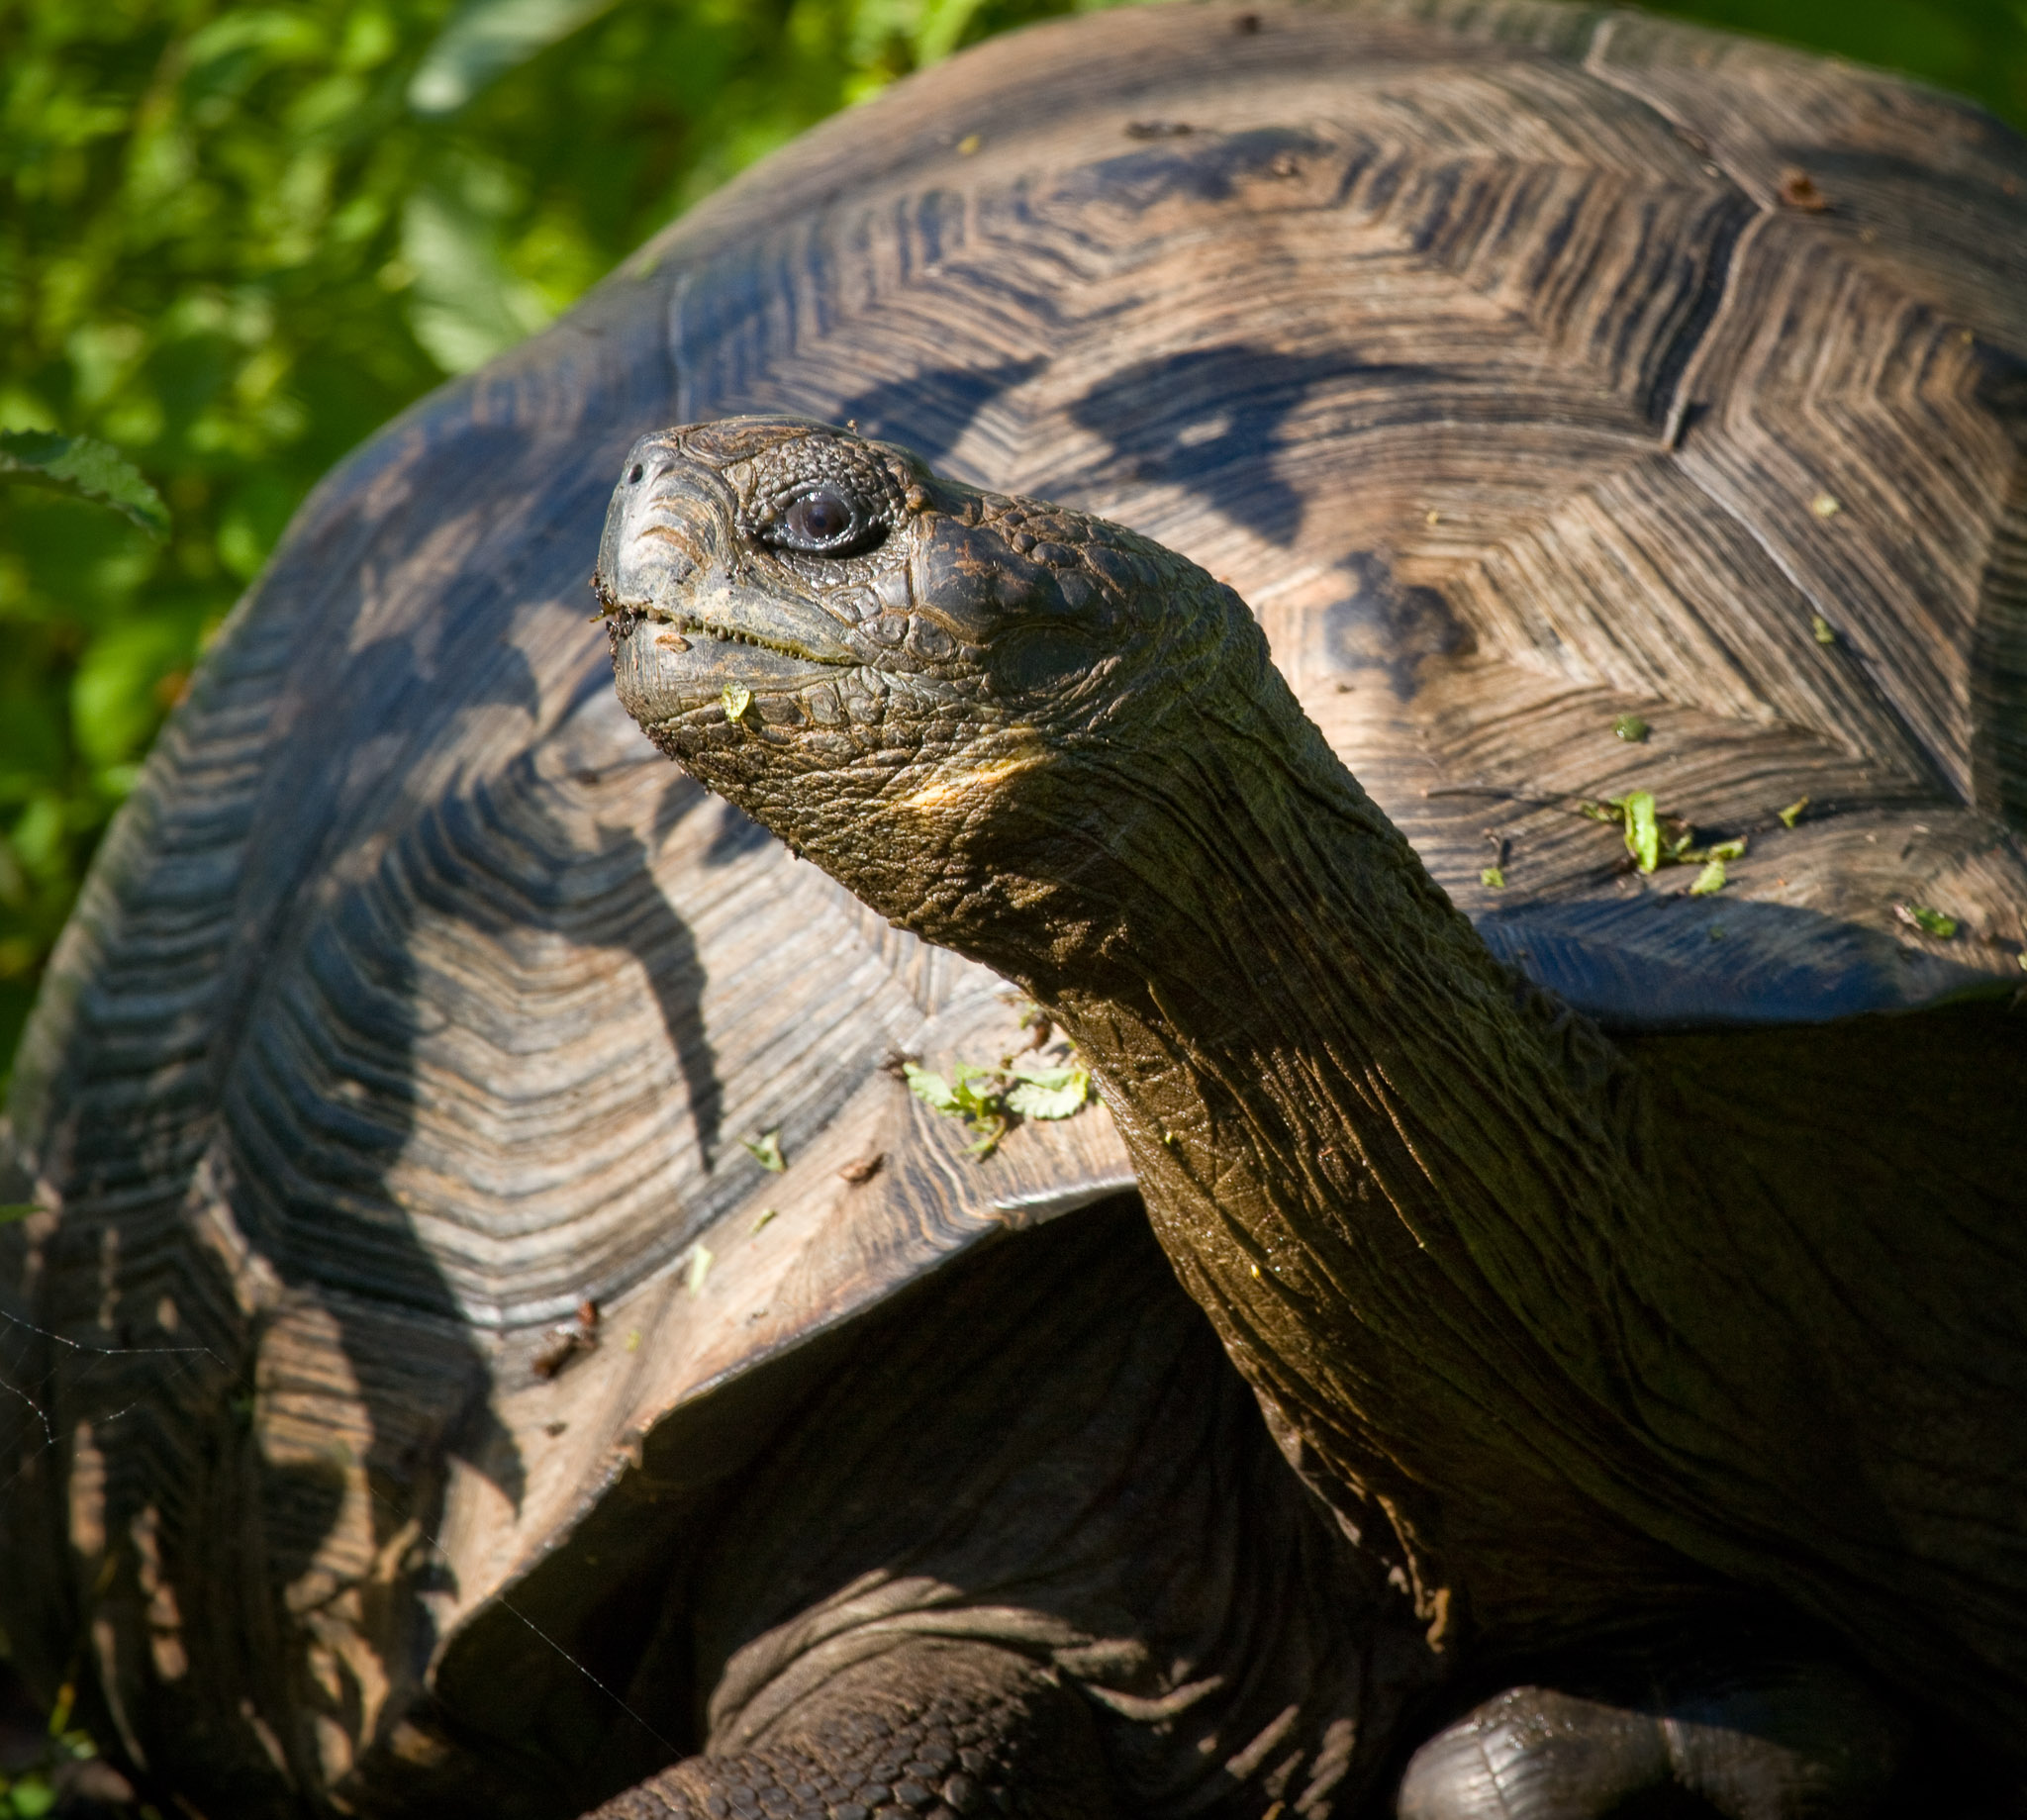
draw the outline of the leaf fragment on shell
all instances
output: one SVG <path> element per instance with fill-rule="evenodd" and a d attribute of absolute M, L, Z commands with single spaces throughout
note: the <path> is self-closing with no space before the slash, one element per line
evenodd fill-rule
<path fill-rule="evenodd" d="M 738 682 L 728 682 L 723 686 L 721 698 L 723 708 L 727 721 L 738 722 L 750 708 L 752 697 L 750 689 Z"/>
<path fill-rule="evenodd" d="M 1693 828 L 1684 817 L 1660 814 L 1650 792 L 1636 791 L 1600 802 L 1583 801 L 1577 811 L 1587 817 L 1618 825 L 1622 830 L 1626 846 L 1641 874 L 1650 874 L 1663 866 L 1696 864 L 1705 868 L 1690 895 L 1705 895 L 1723 887 L 1722 863 L 1744 857 L 1748 840 L 1741 835 L 1705 846 L 1695 845 Z M 1713 863 L 1719 868 L 1714 874 L 1709 869 Z"/>
<path fill-rule="evenodd" d="M 911 1091 L 933 1109 L 946 1113 L 955 1113 L 959 1110 L 955 1095 L 948 1081 L 941 1075 L 921 1068 L 912 1062 L 904 1062 L 903 1071 Z"/>
<path fill-rule="evenodd" d="M 787 1166 L 781 1147 L 778 1129 L 771 1129 L 755 1137 L 741 1139 L 742 1145 L 762 1167 L 772 1173 L 782 1173 Z"/>
<path fill-rule="evenodd" d="M 1016 1069 L 1004 1097 L 1008 1109 L 1023 1117 L 1048 1120 L 1067 1118 L 1080 1109 L 1090 1098 L 1091 1082 L 1089 1072 L 1081 1067 L 1070 1066 L 1048 1069 Z"/>
<path fill-rule="evenodd" d="M 1957 919 L 1931 907 L 1908 904 L 1894 905 L 1895 916 L 1904 923 L 1938 939 L 1947 940 L 1955 938 L 1960 926 Z"/>
<path fill-rule="evenodd" d="M 1631 743 L 1641 743 L 1646 741 L 1651 730 L 1649 722 L 1639 715 L 1630 713 L 1617 716 L 1612 724 L 1612 731 L 1618 739 Z"/>
<path fill-rule="evenodd" d="M 1652 874 L 1661 862 L 1661 839 L 1653 795 L 1648 792 L 1635 790 L 1611 802 L 1622 811 L 1625 843 L 1642 873 Z"/>
<path fill-rule="evenodd" d="M 911 1091 L 934 1110 L 959 1119 L 978 1135 L 968 1149 L 981 1158 L 989 1156 L 1016 1119 L 1052 1120 L 1072 1116 L 1092 1098 L 1089 1071 L 1073 1062 L 1058 1066 L 1016 1065 L 1008 1057 L 996 1068 L 957 1063 L 947 1077 L 905 1062 L 904 1073 Z"/>

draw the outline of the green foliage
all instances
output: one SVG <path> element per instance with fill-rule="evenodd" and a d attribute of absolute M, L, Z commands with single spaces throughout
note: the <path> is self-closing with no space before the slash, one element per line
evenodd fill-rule
<path fill-rule="evenodd" d="M 53 1787 L 45 1774 L 32 1771 L 13 1778 L 11 1782 L 0 1777 L 0 1815 L 6 1820 L 42 1820 L 55 1805 L 57 1797 Z"/>
<path fill-rule="evenodd" d="M 1096 0 L 0 0 L 0 430 L 94 442 L 12 441 L 0 461 L 0 1058 L 10 1054 L 35 982 L 94 844 L 200 651 L 313 482 L 342 453 L 447 374 L 470 368 L 551 317 L 682 208 L 812 122 L 974 39 Z M 2027 113 L 2027 11 L 2007 0 L 1697 0 L 1672 9 L 1902 67 L 1975 94 L 2015 119 Z"/>

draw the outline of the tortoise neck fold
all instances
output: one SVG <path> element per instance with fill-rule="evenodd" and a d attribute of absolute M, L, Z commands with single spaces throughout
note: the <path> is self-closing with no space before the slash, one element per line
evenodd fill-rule
<path fill-rule="evenodd" d="M 1136 1161 L 1157 1235 L 1241 1369 L 1358 1510 L 1392 1524 L 1434 1631 L 1457 1619 L 1460 1586 L 1478 1620 L 1532 1636 L 1598 1625 L 1638 1582 L 1645 1603 L 1686 1569 L 1605 1509 L 1593 1486 L 1623 1443 L 1647 1317 L 1619 1281 L 1612 1235 L 1644 1206 L 1631 1077 L 1596 1030 L 1505 973 L 1273 675 L 1242 709 L 1201 709 L 1196 735 L 1163 742 L 1157 791 L 1132 785 L 1154 758 L 1120 758 L 1111 800 L 1139 806 L 1112 818 L 1105 863 L 1081 865 L 1081 930 L 1026 973 L 1090 1061 Z"/>

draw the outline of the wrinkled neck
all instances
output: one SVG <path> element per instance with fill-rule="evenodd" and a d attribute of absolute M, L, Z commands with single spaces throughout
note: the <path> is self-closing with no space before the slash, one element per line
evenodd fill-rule
<path fill-rule="evenodd" d="M 1028 829 L 1021 937 L 968 945 L 1049 1005 L 1092 1064 L 1135 1160 L 1158 1236 L 1239 1366 L 1353 1506 L 1390 1522 L 1438 1630 L 1464 1598 L 1494 1628 L 1535 1634 L 1596 1625 L 1638 1581 L 1647 1599 L 1677 1569 L 1593 1493 L 1622 1436 L 1649 1319 L 1619 1284 L 1613 1234 L 1644 1206 L 1627 1077 L 1597 1032 L 1505 974 L 1275 678 L 1247 701 L 1205 708 L 1137 751 L 1091 747 L 1075 800 L 1102 806 L 1103 825 L 1074 816 Z"/>

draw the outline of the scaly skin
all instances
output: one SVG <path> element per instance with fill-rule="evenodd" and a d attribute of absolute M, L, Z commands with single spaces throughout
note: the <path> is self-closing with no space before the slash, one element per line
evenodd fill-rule
<path fill-rule="evenodd" d="M 690 1758 L 597 1809 L 594 1820 L 1109 1820 L 1113 1811 L 1089 1705 L 1028 1662 L 991 1646 L 911 1641 L 846 1673 L 771 1741 L 738 1754 Z"/>
<path fill-rule="evenodd" d="M 1396 1545 L 1433 1634 L 1524 1649 L 1613 1629 L 1734 1581 L 1767 1585 L 1847 1634 L 1886 1672 L 1978 1689 L 1987 1732 L 2018 1736 L 2023 1689 L 1908 1585 L 1868 1583 L 1877 1535 L 1815 1537 L 1814 1440 L 1734 1441 L 1740 1385 L 1808 1371 L 1786 1334 L 1741 1331 L 1737 1354 L 1679 1346 L 1669 1314 L 1683 1274 L 1671 1224 L 1695 1214 L 1674 1201 L 1639 1077 L 1591 1026 L 1506 974 L 1304 717 L 1238 596 L 1172 552 L 1089 516 L 946 483 L 903 451 L 809 424 L 741 419 L 642 438 L 614 497 L 595 583 L 610 610 L 621 699 L 660 748 L 900 925 L 987 963 L 1034 995 L 1087 1056 L 1134 1159 L 1157 1235 L 1240 1369 L 1303 1442 L 1374 1546 Z"/>

